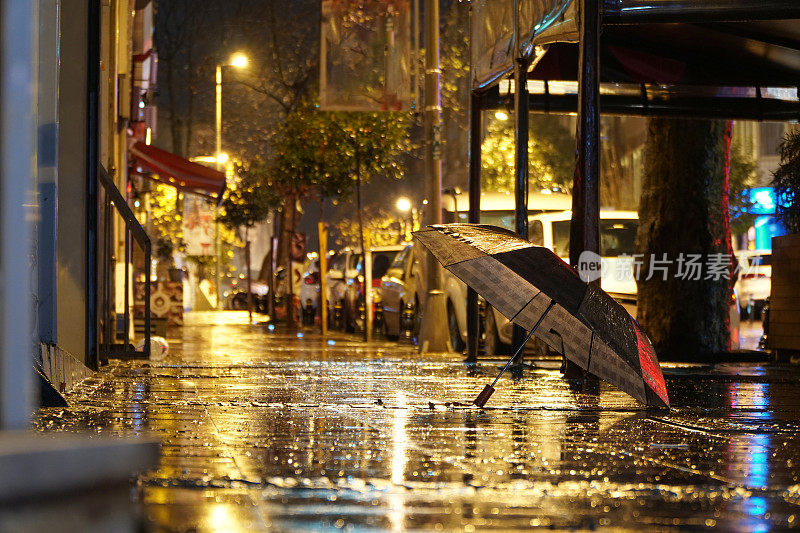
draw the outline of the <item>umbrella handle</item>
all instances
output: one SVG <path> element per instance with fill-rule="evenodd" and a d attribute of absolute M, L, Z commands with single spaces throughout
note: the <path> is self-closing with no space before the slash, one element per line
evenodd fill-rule
<path fill-rule="evenodd" d="M 524 341 L 519 346 L 514 354 L 509 360 L 498 376 L 497 376 L 491 385 L 492 389 L 500 378 L 522 351 L 532 335 L 541 323 L 544 318 L 555 304 L 555 300 L 551 300 L 549 305 L 545 311 L 527 335 Z"/>

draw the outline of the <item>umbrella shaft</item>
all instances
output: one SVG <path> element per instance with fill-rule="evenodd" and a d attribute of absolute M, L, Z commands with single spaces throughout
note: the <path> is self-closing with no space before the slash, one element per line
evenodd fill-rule
<path fill-rule="evenodd" d="M 492 388 L 500 378 L 522 351 L 530 338 L 545 317 L 549 312 L 551 308 L 556 304 L 552 299 L 548 307 L 527 335 L 524 341 L 519 346 L 514 354 L 509 360 L 498 376 L 495 379 L 491 386 Z"/>

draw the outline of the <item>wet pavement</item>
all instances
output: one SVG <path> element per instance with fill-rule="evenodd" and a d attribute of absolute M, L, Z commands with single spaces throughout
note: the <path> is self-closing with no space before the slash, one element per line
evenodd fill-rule
<path fill-rule="evenodd" d="M 764 531 L 796 528 L 800 522 L 800 373 L 795 369 L 777 369 L 745 363 L 710 366 L 663 365 L 673 408 L 670 412 L 647 411 L 628 396 L 602 383 L 597 391 L 573 391 L 561 378 L 555 360 L 531 360 L 521 379 L 503 377 L 485 410 L 467 405 L 498 371 L 499 359 L 466 365 L 450 354 L 419 355 L 410 347 L 381 341 L 367 345 L 350 336 L 334 335 L 326 342 L 310 329 L 302 334 L 247 324 L 245 314 L 191 313 L 164 360 L 156 362 L 114 362 L 69 395 L 69 409 L 41 409 L 35 423 L 41 431 L 89 431 L 96 434 L 157 436 L 163 443 L 159 468 L 139 475 L 133 495 L 153 531 L 346 531 L 421 530 L 470 531 L 530 529 L 533 525 L 558 530 L 675 530 Z"/>

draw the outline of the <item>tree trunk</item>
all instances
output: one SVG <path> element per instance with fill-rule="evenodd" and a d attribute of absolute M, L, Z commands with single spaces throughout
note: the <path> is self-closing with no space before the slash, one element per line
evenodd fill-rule
<path fill-rule="evenodd" d="M 289 326 L 295 326 L 295 315 L 293 285 L 293 266 L 292 249 L 295 230 L 296 196 L 292 193 L 286 200 L 288 211 L 286 219 L 287 223 L 285 226 L 284 238 L 286 245 L 286 261 L 287 268 L 286 272 L 287 290 L 286 295 L 287 299 L 286 304 L 286 321 Z"/>
<path fill-rule="evenodd" d="M 729 350 L 729 319 L 731 251 L 727 204 L 727 190 L 730 137 L 730 123 L 687 119 L 660 119 L 650 119 L 648 126 L 636 248 L 637 253 L 643 254 L 638 284 L 638 320 L 651 337 L 660 359 L 706 361 L 709 355 Z M 689 254 L 700 254 L 701 273 L 696 277 L 681 260 L 690 258 Z M 652 257 L 661 260 L 664 254 L 669 261 L 666 276 L 656 269 L 648 281 Z M 716 261 L 713 254 L 726 254 L 716 258 L 727 265 L 725 275 L 715 276 L 709 266 Z"/>

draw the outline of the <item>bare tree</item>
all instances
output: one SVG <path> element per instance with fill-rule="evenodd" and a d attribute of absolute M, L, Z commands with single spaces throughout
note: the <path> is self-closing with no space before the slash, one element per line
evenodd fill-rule
<path fill-rule="evenodd" d="M 195 122 L 196 100 L 202 80 L 206 79 L 210 63 L 207 51 L 207 31 L 210 18 L 212 4 L 205 2 L 193 2 L 189 0 L 157 0 L 155 4 L 156 20 L 154 35 L 155 46 L 158 54 L 163 83 L 159 88 L 160 108 L 166 112 L 170 127 L 170 139 L 172 151 L 183 156 L 189 155 Z"/>

